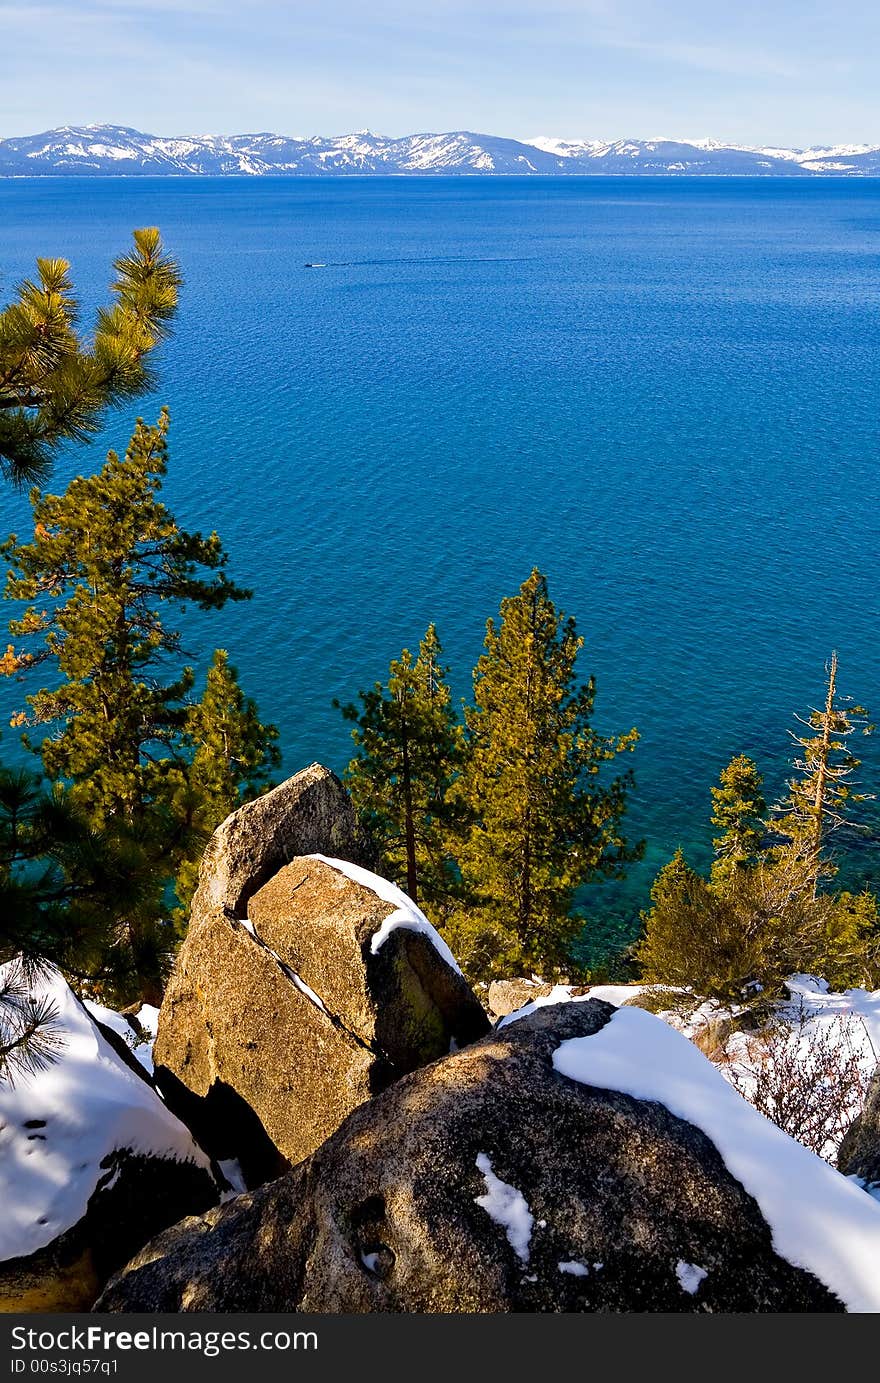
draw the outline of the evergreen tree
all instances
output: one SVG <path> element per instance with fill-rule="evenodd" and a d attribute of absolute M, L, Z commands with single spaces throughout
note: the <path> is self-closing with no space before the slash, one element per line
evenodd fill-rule
<path fill-rule="evenodd" d="M 31 674 L 43 664 L 58 671 L 52 682 L 27 697 L 28 708 L 14 723 L 51 729 L 38 747 L 48 778 L 68 784 L 68 798 L 94 831 L 112 835 L 131 858 L 131 873 L 140 883 L 138 900 L 115 910 L 118 956 L 128 962 L 127 989 L 155 999 L 176 938 L 167 920 L 168 879 L 196 852 L 214 811 L 223 813 L 231 779 L 245 786 L 260 774 L 255 746 L 259 722 L 245 703 L 231 739 L 223 784 L 215 736 L 222 740 L 218 699 L 235 699 L 228 668 L 215 664 L 206 703 L 198 711 L 189 706 L 195 675 L 182 661 L 180 634 L 168 624 L 167 609 L 192 604 L 208 611 L 249 596 L 225 576 L 226 554 L 218 537 L 184 531 L 158 497 L 167 466 L 167 413 L 153 428 L 139 421 L 124 459 L 112 452 L 97 476 L 74 479 L 63 495 L 32 494 L 35 528 L 30 543 L 11 538 L 3 549 L 11 564 L 6 593 L 9 598 L 33 602 L 9 628 L 22 647 L 8 651 L 5 670 Z M 266 763 L 271 763 L 274 732 L 266 731 Z M 227 735 L 235 708 L 227 704 Z"/>
<path fill-rule="evenodd" d="M 595 695 L 594 678 L 582 685 L 576 681 L 576 661 L 583 644 L 573 620 L 558 613 L 549 597 L 545 577 L 535 569 L 515 596 L 502 601 L 500 622 L 488 621 L 484 649 L 474 673 L 474 705 L 465 709 L 466 729 L 462 769 L 451 795 L 464 807 L 468 822 L 458 855 L 464 883 L 478 906 L 456 915 L 452 928 L 458 950 L 473 975 L 482 979 L 514 964 L 550 974 L 570 967 L 570 946 L 583 922 L 570 914 L 576 889 L 597 876 L 621 876 L 628 861 L 639 857 L 641 847 L 629 848 L 621 831 L 631 772 L 603 781 L 602 769 L 637 743 L 637 731 L 610 737 L 599 735 L 591 725 Z"/>
<path fill-rule="evenodd" d="M 831 663 L 827 712 L 814 714 L 816 735 L 799 739 L 804 748 L 803 776 L 792 780 L 786 814 L 780 829 L 785 843 L 773 842 L 765 822 L 761 775 L 752 759 L 737 755 L 722 773 L 718 787 L 712 789 L 713 823 L 722 833 L 714 839 L 716 858 L 708 881 L 689 867 L 680 851 L 658 876 L 652 890 L 652 907 L 642 915 L 643 934 L 634 954 L 648 982 L 695 990 L 697 994 L 726 1002 L 763 1001 L 780 996 L 788 976 L 798 971 L 819 975 L 834 987 L 874 986 L 880 973 L 880 932 L 876 899 L 869 894 L 817 894 L 817 878 L 830 868 L 822 856 L 822 836 L 816 831 L 817 787 L 821 773 L 826 773 L 824 792 L 839 817 L 845 803 L 834 795 L 842 781 L 831 776 L 839 765 L 849 773 L 856 765 L 842 745 L 836 745 L 827 720 L 834 710 L 835 663 Z"/>
<path fill-rule="evenodd" d="M 11 1084 L 18 1073 L 33 1074 L 43 1069 L 55 1059 L 63 1043 L 63 1036 L 58 1030 L 58 1012 L 53 1001 L 34 995 L 35 982 L 44 966 L 19 954 L 7 961 L 0 973 L 0 1085 L 5 1081 Z"/>
<path fill-rule="evenodd" d="M 154 383 L 148 360 L 152 351 L 167 335 L 176 309 L 181 278 L 177 265 L 164 251 L 157 228 L 135 230 L 133 249 L 116 260 L 112 305 L 100 310 L 91 342 L 77 332 L 78 306 L 65 259 L 37 259 L 37 281 L 27 280 L 19 286 L 16 299 L 0 312 L 0 470 L 17 485 L 40 480 L 47 474 L 54 451 L 65 441 L 85 442 L 99 429 L 107 407 L 144 393 Z"/>
<path fill-rule="evenodd" d="M 257 797 L 268 785 L 271 771 L 280 765 L 277 727 L 260 723 L 256 702 L 245 695 L 225 650 L 215 650 L 201 699 L 187 709 L 183 736 L 190 755 L 175 803 L 175 815 L 185 820 L 188 831 L 204 843 L 215 827 L 244 801 Z M 186 912 L 197 880 L 199 859 L 196 854 L 183 862 L 175 883 L 182 914 Z"/>
<path fill-rule="evenodd" d="M 16 718 L 20 725 L 54 727 L 40 747 L 48 778 L 72 782 L 73 799 L 87 808 L 97 826 L 118 815 L 133 820 L 161 793 L 170 754 L 186 724 L 186 700 L 195 683 L 192 668 L 180 668 L 181 636 L 166 623 L 165 606 L 192 603 L 203 609 L 221 608 L 228 600 L 244 600 L 251 594 L 230 583 L 222 569 L 228 560 L 216 533 L 206 537 L 181 530 L 158 496 L 167 467 L 167 412 L 154 427 L 139 421 L 124 459 L 111 452 L 97 476 L 75 478 L 62 496 L 33 493 L 34 540 L 24 543 L 13 535 L 1 549 L 12 564 L 6 590 L 7 598 L 36 602 L 10 624 L 10 633 L 24 645 L 13 653 L 19 668 L 30 671 L 44 664 L 57 668 L 61 679 L 26 697 L 30 710 Z"/>
<path fill-rule="evenodd" d="M 0 769 L 0 963 L 14 979 L 9 995 L 10 1013 L 2 1012 L 5 1001 L 0 992 L 0 1029 L 5 1024 L 12 1035 L 18 1032 L 23 1013 L 19 981 L 32 977 L 46 961 L 58 964 L 71 978 L 91 981 L 94 990 L 125 991 L 136 971 L 136 957 L 115 918 L 121 908 L 134 919 L 143 911 L 144 899 L 155 892 L 155 866 L 147 857 L 143 842 L 121 822 L 112 829 L 96 830 L 59 784 L 48 791 L 38 775 L 22 770 Z M 19 1062 L 26 1053 L 22 1043 L 12 1043 Z"/>
<path fill-rule="evenodd" d="M 449 856 L 449 838 L 455 812 L 449 800 L 449 788 L 459 763 L 461 734 L 452 707 L 440 642 L 433 623 L 424 636 L 415 662 L 407 648 L 390 665 L 388 682 L 359 693 L 360 705 L 334 703 L 354 726 L 351 734 L 358 751 L 349 764 L 346 781 L 356 809 L 381 851 L 384 869 L 404 886 L 411 897 L 443 912 L 458 891 L 455 867 Z"/>
<path fill-rule="evenodd" d="M 723 867 L 736 867 L 753 862 L 761 849 L 766 837 L 765 818 L 767 807 L 763 794 L 763 778 L 753 760 L 745 755 L 736 755 L 721 772 L 718 786 L 711 789 L 712 809 L 711 823 L 720 832 L 713 841 L 718 864 Z"/>
<path fill-rule="evenodd" d="M 663 984 L 728 1003 L 765 1002 L 782 996 L 786 979 L 798 971 L 818 975 L 836 989 L 864 985 L 874 988 L 880 973 L 876 900 L 869 895 L 814 896 L 811 859 L 795 849 L 764 852 L 749 869 L 729 870 L 706 881 L 686 864 L 680 851 L 660 873 L 652 889 L 652 906 L 643 916 L 643 934 L 635 953 L 644 979 L 653 984 Z"/>
<path fill-rule="evenodd" d="M 874 731 L 866 709 L 847 698 L 841 699 L 837 688 L 838 656 L 834 651 L 826 670 L 826 695 L 823 709 L 813 709 L 808 717 L 795 716 L 808 733 L 790 732 L 797 747 L 793 776 L 787 784 L 787 795 L 776 811 L 781 815 L 776 828 L 811 860 L 814 895 L 821 877 L 836 872 L 825 851 L 831 835 L 844 826 L 859 828 L 852 809 L 870 798 L 868 794 L 855 791 L 852 779 L 861 762 L 850 749 L 849 741 L 857 732 L 867 736 Z"/>

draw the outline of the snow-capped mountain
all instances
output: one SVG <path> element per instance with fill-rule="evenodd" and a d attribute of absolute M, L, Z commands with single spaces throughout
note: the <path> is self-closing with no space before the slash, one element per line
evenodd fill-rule
<path fill-rule="evenodd" d="M 580 174 L 677 175 L 880 175 L 880 146 L 856 145 L 802 149 L 739 146 L 708 139 L 684 141 L 667 139 L 599 141 L 539 137 L 527 142 L 464 131 L 389 138 L 367 130 L 336 137 L 294 137 L 265 133 L 224 136 L 155 137 L 121 125 L 70 126 L 30 136 L 0 140 L 0 176 L 57 175 L 178 175 L 463 174 L 576 175 Z"/>

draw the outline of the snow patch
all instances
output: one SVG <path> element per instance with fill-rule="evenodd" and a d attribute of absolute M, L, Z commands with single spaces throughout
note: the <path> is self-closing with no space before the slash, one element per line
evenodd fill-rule
<path fill-rule="evenodd" d="M 691 1295 L 695 1294 L 703 1280 L 708 1276 L 707 1270 L 697 1265 L 689 1263 L 683 1260 L 678 1260 L 676 1267 L 676 1275 L 682 1290 Z"/>
<path fill-rule="evenodd" d="M 555 986 L 548 995 L 539 997 L 508 1014 L 500 1018 L 496 1025 L 496 1031 L 525 1017 L 543 1007 L 572 1002 L 583 1002 L 588 999 L 598 999 L 619 1006 L 641 993 L 646 986 L 637 984 L 627 985 L 597 985 L 590 988 L 588 993 L 575 996 L 572 992 L 573 986 L 560 984 Z"/>
<path fill-rule="evenodd" d="M 105 1039 L 57 970 L 51 969 L 32 988 L 35 999 L 49 999 L 57 1012 L 57 1029 L 63 1041 L 54 1061 L 36 1074 L 16 1074 L 15 1083 L 0 1082 L 0 1245 L 0 1261 L 33 1253 L 76 1224 L 84 1216 L 90 1198 L 100 1184 L 112 1185 L 113 1175 L 102 1163 L 117 1151 L 193 1163 L 210 1171 L 210 1162 L 182 1123 L 170 1112 L 148 1084 L 125 1064 Z"/>
<path fill-rule="evenodd" d="M 543 1007 L 565 1003 L 580 1001 L 572 996 L 570 986 L 556 985 L 549 995 L 539 997 L 508 1014 L 501 1017 L 496 1025 L 496 1031 L 525 1017 Z M 591 996 L 579 996 L 580 999 Z"/>
<path fill-rule="evenodd" d="M 585 1277 L 589 1275 L 589 1268 L 584 1264 L 575 1260 L 561 1261 L 558 1264 L 558 1272 L 577 1277 Z"/>
<path fill-rule="evenodd" d="M 247 1186 L 238 1159 L 231 1159 L 218 1160 L 217 1164 L 224 1177 L 229 1184 L 230 1189 L 223 1193 L 223 1200 L 231 1199 L 247 1190 Z"/>
<path fill-rule="evenodd" d="M 155 1039 L 158 1030 L 159 1008 L 155 1006 L 147 1004 L 143 1004 L 138 1011 L 136 1016 L 142 1030 L 150 1037 Z"/>
<path fill-rule="evenodd" d="M 391 934 L 400 928 L 419 932 L 426 936 L 444 961 L 458 974 L 462 973 L 450 949 L 421 911 L 403 891 L 393 884 L 368 870 L 346 861 L 315 854 L 307 857 L 318 860 L 341 873 L 354 882 L 371 891 L 383 901 L 392 905 L 396 910 L 386 918 L 371 939 L 371 953 L 375 955 Z"/>
<path fill-rule="evenodd" d="M 593 1036 L 564 1040 L 553 1054 L 553 1068 L 566 1077 L 599 1088 L 619 1091 L 640 1100 L 656 1101 L 699 1129 L 715 1144 L 727 1168 L 756 1201 L 770 1227 L 775 1251 L 790 1263 L 812 1273 L 843 1301 L 851 1312 L 880 1312 L 880 1206 L 853 1184 L 758 1113 L 730 1087 L 695 1046 L 659 1018 L 638 1008 L 622 1008 Z"/>
<path fill-rule="evenodd" d="M 527 1202 L 518 1189 L 502 1181 L 494 1174 L 489 1156 L 481 1152 L 476 1158 L 476 1166 L 483 1176 L 486 1187 L 486 1194 L 475 1198 L 476 1203 L 483 1208 L 493 1221 L 504 1228 L 508 1241 L 521 1261 L 526 1264 L 529 1260 L 531 1236 L 534 1220 Z"/>
<path fill-rule="evenodd" d="M 153 1042 L 155 1038 L 158 1018 L 158 1009 L 144 1005 L 137 1016 L 140 1023 L 140 1014 L 149 1008 L 151 1014 L 157 1015 L 151 1027 L 141 1024 L 143 1030 L 147 1035 L 147 1041 L 142 1038 L 124 1016 L 94 1001 L 87 999 L 83 1001 L 90 1014 L 121 1037 L 148 1074 L 152 1075 L 154 1068 L 152 1054 Z"/>

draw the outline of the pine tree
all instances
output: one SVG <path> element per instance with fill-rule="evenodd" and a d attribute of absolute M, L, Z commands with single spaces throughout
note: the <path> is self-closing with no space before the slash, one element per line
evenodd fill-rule
<path fill-rule="evenodd" d="M 78 309 L 66 259 L 37 259 L 37 281 L 26 280 L 18 287 L 16 299 L 0 313 L 0 470 L 17 485 L 43 480 L 58 446 L 66 441 L 84 442 L 97 432 L 108 407 L 146 392 L 154 383 L 148 357 L 166 336 L 177 305 L 181 277 L 176 264 L 164 251 L 157 228 L 135 230 L 133 248 L 114 262 L 113 303 L 99 311 L 92 341 L 85 340 L 77 331 Z"/>
<path fill-rule="evenodd" d="M 763 779 L 752 759 L 737 755 L 721 774 L 719 786 L 712 789 L 713 823 L 721 832 L 714 840 L 716 856 L 708 881 L 689 867 L 680 850 L 654 881 L 651 908 L 642 915 L 642 937 L 634 953 L 646 981 L 667 985 L 723 1001 L 762 1003 L 783 993 L 786 978 L 799 971 L 821 976 L 836 988 L 875 984 L 880 970 L 880 931 L 877 902 L 870 894 L 818 894 L 818 874 L 830 872 L 816 827 L 816 806 L 828 810 L 816 788 L 824 771 L 826 794 L 836 792 L 842 780 L 833 778 L 835 767 L 845 769 L 844 779 L 856 765 L 844 744 L 835 744 L 835 738 L 854 727 L 847 719 L 842 730 L 831 731 L 834 702 L 836 661 L 831 664 L 826 710 L 809 723 L 818 734 L 797 740 L 804 747 L 803 777 L 795 778 L 775 842 L 764 819 Z M 840 817 L 849 800 L 830 797 L 835 815 Z"/>
<path fill-rule="evenodd" d="M 177 265 L 165 255 L 157 230 L 135 231 L 133 251 L 116 261 L 115 301 L 100 313 L 91 345 L 76 333 L 78 311 L 66 260 L 37 260 L 37 283 L 27 279 L 18 289 L 16 301 L 0 312 L 0 471 L 17 486 L 44 477 L 55 451 L 66 441 L 85 441 L 96 431 L 106 408 L 151 386 L 148 356 L 169 331 L 181 280 Z M 108 834 L 100 841 L 58 787 L 50 791 L 33 775 L 0 768 L 0 960 L 5 961 L 0 991 L 0 1078 L 16 1069 L 40 1069 L 53 1050 L 53 1013 L 30 998 L 30 986 L 46 956 L 71 958 L 83 965 L 86 951 L 106 953 L 107 887 L 117 902 L 137 885 L 129 851 L 120 852 Z M 0 660 L 0 672 L 12 674 L 23 665 L 10 648 Z"/>
<path fill-rule="evenodd" d="M 124 459 L 112 452 L 97 476 L 74 479 L 62 496 L 33 493 L 34 535 L 29 543 L 12 536 L 3 549 L 11 564 L 6 593 L 9 598 L 33 602 L 9 629 L 22 646 L 8 651 L 5 669 L 30 676 L 44 665 L 58 672 L 52 682 L 27 697 L 28 708 L 13 723 L 51 730 L 37 747 L 49 780 L 68 784 L 68 798 L 94 831 L 114 837 L 139 885 L 137 901 L 116 909 L 115 972 L 129 968 L 124 988 L 155 998 L 176 939 L 167 917 L 168 880 L 198 849 L 201 832 L 233 778 L 245 785 L 259 773 L 252 739 L 259 723 L 243 703 L 234 749 L 246 748 L 245 764 L 230 755 L 222 784 L 213 735 L 223 735 L 217 722 L 219 681 L 234 701 L 228 669 L 216 666 L 202 716 L 190 706 L 195 674 L 182 663 L 180 634 L 168 624 L 168 609 L 192 604 L 206 611 L 249 596 L 224 575 L 227 556 L 217 535 L 185 532 L 158 497 L 167 468 L 167 412 L 153 428 L 139 421 Z M 203 736 L 193 747 L 199 765 L 190 781 L 193 730 Z"/>
<path fill-rule="evenodd" d="M 16 955 L 5 963 L 0 974 L 0 1086 L 4 1081 L 12 1085 L 17 1074 L 34 1074 L 46 1068 L 57 1056 L 63 1044 L 63 1036 L 58 1027 L 58 1008 L 50 999 L 34 995 L 35 983 L 45 966 L 22 955 Z"/>
<path fill-rule="evenodd" d="M 583 922 L 570 914 L 575 891 L 596 876 L 621 876 L 627 862 L 639 856 L 641 847 L 629 848 L 621 830 L 631 772 L 603 781 L 602 768 L 633 748 L 639 736 L 634 729 L 621 736 L 601 736 L 592 727 L 595 679 L 581 685 L 576 681 L 576 661 L 583 644 L 573 619 L 558 614 L 548 594 L 546 578 L 535 569 L 515 596 L 502 601 L 500 623 L 488 620 L 484 651 L 474 672 L 474 705 L 465 709 L 466 729 L 462 771 L 451 795 L 463 805 L 469 821 L 458 856 L 465 885 L 478 905 L 457 915 L 453 925 L 455 943 L 474 977 L 485 978 L 515 963 L 548 974 L 570 968 L 570 946 Z"/>
<path fill-rule="evenodd" d="M 22 769 L 0 769 L 0 963 L 14 979 L 9 995 L 10 1013 L 3 1013 L 5 999 L 0 993 L 0 1021 L 14 1037 L 23 1014 L 19 982 L 34 976 L 47 961 L 59 965 L 71 978 L 89 980 L 97 989 L 126 990 L 135 969 L 134 955 L 123 941 L 114 918 L 120 909 L 136 918 L 155 889 L 155 865 L 147 859 L 143 841 L 122 823 L 98 832 L 60 784 L 48 790 L 39 776 Z M 26 1043 L 13 1043 L 19 1061 L 26 1057 Z"/>
<path fill-rule="evenodd" d="M 33 493 L 34 540 L 20 543 L 14 535 L 1 549 L 12 564 L 6 590 L 7 598 L 36 602 L 10 624 L 10 633 L 24 645 L 12 655 L 28 673 L 44 663 L 59 670 L 60 680 L 26 697 L 30 710 L 16 718 L 20 725 L 54 727 L 40 748 L 47 777 L 72 782 L 74 800 L 86 806 L 98 826 L 111 816 L 136 817 L 161 791 L 168 753 L 186 724 L 185 700 L 195 684 L 191 668 L 180 668 L 181 635 L 166 624 L 165 606 L 192 603 L 203 609 L 219 609 L 229 600 L 246 600 L 250 593 L 230 583 L 222 569 L 228 559 L 216 534 L 207 537 L 182 531 L 158 496 L 167 467 L 168 414 L 164 411 L 155 427 L 139 421 L 124 459 L 111 452 L 97 476 L 75 478 L 62 496 Z"/>
<path fill-rule="evenodd" d="M 405 886 L 413 901 L 423 901 L 438 914 L 444 913 L 458 886 L 455 868 L 449 854 L 450 833 L 455 813 L 449 801 L 449 788 L 459 763 L 461 734 L 453 710 L 440 641 L 432 623 L 421 642 L 415 662 L 407 648 L 390 665 L 388 682 L 359 693 L 360 705 L 333 703 L 354 726 L 352 736 L 358 751 L 349 764 L 346 780 L 354 805 L 381 852 L 385 871 Z"/>
<path fill-rule="evenodd" d="M 765 820 L 767 805 L 763 795 L 763 778 L 754 761 L 745 755 L 736 755 L 720 773 L 718 786 L 711 789 L 712 809 L 711 824 L 720 831 L 713 841 L 718 864 L 724 867 L 736 867 L 753 862 L 761 850 L 766 838 Z"/>
<path fill-rule="evenodd" d="M 826 854 L 831 835 L 844 827 L 860 829 L 852 809 L 871 798 L 869 794 L 856 791 L 852 779 L 861 762 L 850 749 L 849 741 L 857 732 L 867 736 L 874 731 L 865 707 L 853 703 L 852 698 L 841 698 L 837 688 L 838 658 L 835 650 L 826 669 L 826 692 L 824 708 L 812 710 L 808 718 L 795 716 L 808 733 L 790 732 L 797 747 L 793 776 L 788 783 L 786 796 L 778 808 L 777 830 L 811 860 L 814 896 L 818 889 L 819 879 L 836 870 Z"/>
<path fill-rule="evenodd" d="M 245 695 L 225 649 L 214 652 L 201 699 L 187 709 L 183 736 L 189 752 L 186 771 L 175 801 L 175 814 L 185 820 L 188 832 L 203 844 L 217 825 L 242 803 L 259 795 L 268 785 L 271 771 L 280 765 L 277 727 L 260 723 L 256 702 Z M 191 899 L 198 876 L 199 855 L 194 853 L 184 861 L 177 875 L 176 891 L 183 916 Z"/>
<path fill-rule="evenodd" d="M 635 952 L 644 980 L 726 1002 L 763 1004 L 784 994 L 786 979 L 798 971 L 820 976 L 837 989 L 861 984 L 873 988 L 880 973 L 876 900 L 869 895 L 813 895 L 811 861 L 795 849 L 765 851 L 750 868 L 716 874 L 708 882 L 687 865 L 680 851 L 659 874 L 652 889 L 652 906 L 643 916 L 643 934 Z"/>

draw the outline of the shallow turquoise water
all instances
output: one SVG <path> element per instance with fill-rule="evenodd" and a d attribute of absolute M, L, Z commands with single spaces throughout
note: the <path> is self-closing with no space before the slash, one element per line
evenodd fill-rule
<path fill-rule="evenodd" d="M 135 225 L 159 223 L 187 278 L 177 337 L 163 353 L 161 389 L 137 410 L 172 407 L 170 501 L 185 522 L 218 529 L 232 551 L 234 575 L 257 590 L 252 603 L 186 624 L 196 658 L 216 643 L 228 647 L 265 716 L 280 723 L 288 769 L 318 758 L 341 770 L 348 756 L 348 729 L 329 704 L 384 674 L 388 661 L 436 619 L 462 695 L 480 648 L 484 621 L 537 563 L 548 573 L 553 598 L 576 616 L 587 641 L 583 669 L 598 674 L 597 724 L 608 731 L 640 726 L 630 831 L 648 839 L 647 861 L 602 897 L 602 907 L 632 918 L 657 867 L 680 842 L 699 860 L 707 847 L 708 787 L 732 752 L 749 751 L 764 765 L 772 792 L 780 789 L 793 713 L 820 698 L 824 658 L 838 646 L 843 687 L 880 713 L 877 556 L 880 347 L 880 182 L 846 181 L 448 179 L 60 180 L 0 181 L 2 296 L 40 253 L 70 256 L 86 304 L 97 302 L 111 260 Z M 852 878 L 877 878 L 875 852 L 862 849 L 851 865 Z M 25 506 L 3 495 L 0 530 L 20 522 Z M 865 740 L 867 786 L 878 787 L 878 745 Z M 104 441 L 124 446 L 129 414 L 112 419 Z"/>

